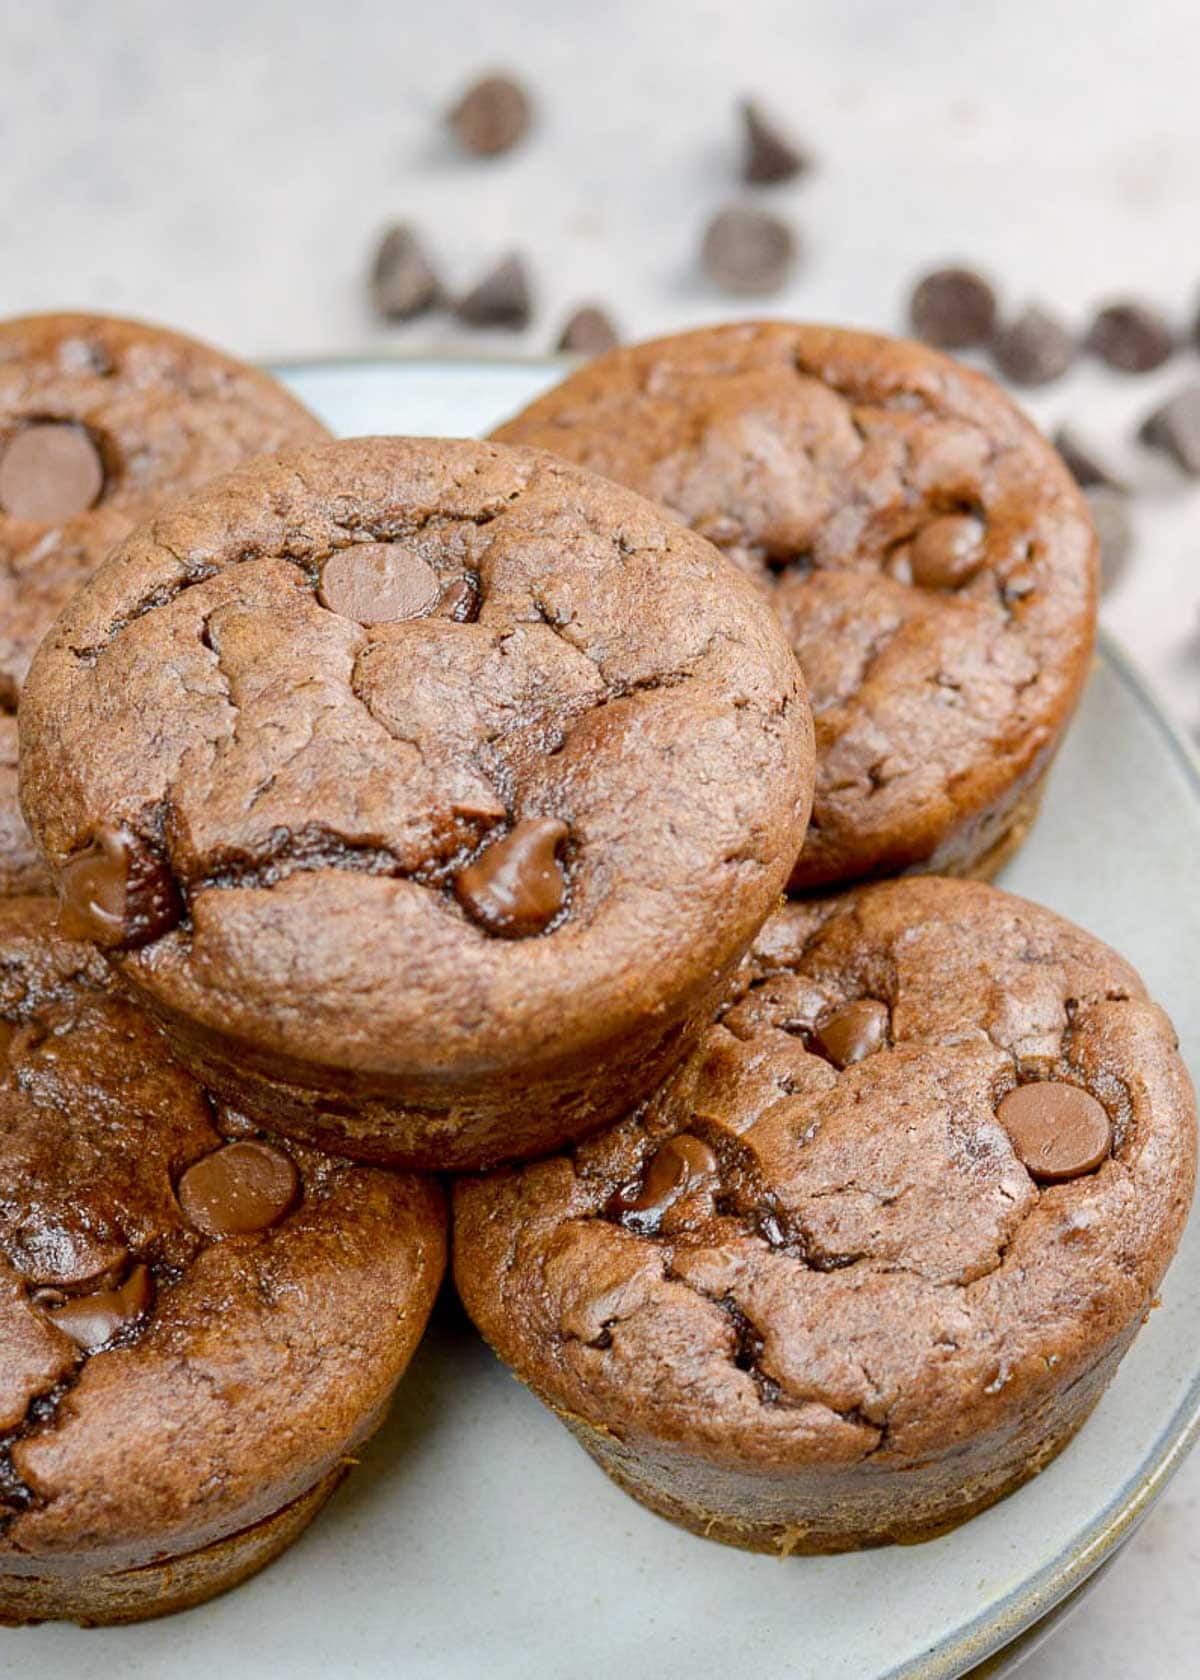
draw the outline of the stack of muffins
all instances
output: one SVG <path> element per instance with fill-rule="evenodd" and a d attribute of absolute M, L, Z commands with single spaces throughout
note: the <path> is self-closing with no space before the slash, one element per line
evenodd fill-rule
<path fill-rule="evenodd" d="M 1092 656 L 1097 557 L 1085 506 L 1053 451 L 989 382 L 926 350 L 852 332 L 767 324 L 726 327 L 604 355 L 501 429 L 494 440 L 328 439 L 318 423 L 266 377 L 173 333 L 95 318 L 53 316 L 0 327 L 0 1082 L 0 1620 L 131 1620 L 201 1602 L 275 1557 L 318 1511 L 381 1416 L 427 1322 L 446 1261 L 445 1172 L 453 1178 L 455 1283 L 491 1345 L 624 1488 L 677 1523 L 737 1545 L 787 1554 L 922 1538 L 952 1526 L 1036 1473 L 1080 1427 L 1150 1307 L 1191 1204 L 1195 1103 L 1170 1025 L 1124 960 L 1059 917 L 983 883 L 1023 838 Z"/>

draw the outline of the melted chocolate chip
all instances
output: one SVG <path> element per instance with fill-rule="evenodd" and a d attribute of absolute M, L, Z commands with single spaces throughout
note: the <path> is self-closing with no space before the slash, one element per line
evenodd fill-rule
<path fill-rule="evenodd" d="M 1105 1108 L 1089 1093 L 1077 1086 L 1057 1081 L 1044 1081 L 1018 1086 L 1004 1097 L 996 1109 L 997 1118 L 1008 1134 L 1015 1153 L 1034 1178 L 1051 1182 L 1069 1179 L 1094 1170 L 1108 1156 L 1111 1146 L 1111 1127 Z"/>
<path fill-rule="evenodd" d="M 364 625 L 408 620 L 427 616 L 439 602 L 440 586 L 436 573 L 423 557 L 400 542 L 357 544 L 333 554 L 323 565 L 317 599 L 329 610 Z"/>
<path fill-rule="evenodd" d="M 493 843 L 459 875 L 455 883 L 455 896 L 469 915 L 489 932 L 502 937 L 521 938 L 542 932 L 560 912 L 565 900 L 566 884 L 556 850 L 569 832 L 567 825 L 558 819 L 536 818 L 520 821 L 508 834 Z"/>
<path fill-rule="evenodd" d="M 294 1206 L 300 1187 L 299 1175 L 292 1159 L 282 1151 L 256 1139 L 231 1142 L 193 1163 L 184 1172 L 177 1185 L 177 1199 L 188 1221 L 197 1229 L 212 1237 L 254 1234 L 277 1224 Z"/>
<path fill-rule="evenodd" d="M 630 1193 L 619 1191 L 610 1199 L 608 1211 L 635 1229 L 653 1229 L 670 1206 L 697 1184 L 717 1172 L 717 1159 L 712 1149 L 699 1138 L 686 1132 L 668 1139 L 651 1155 L 638 1188 Z"/>
<path fill-rule="evenodd" d="M 98 450 L 84 426 L 68 422 L 38 422 L 15 432 L 0 456 L 0 508 L 13 518 L 48 524 L 59 524 L 88 510 L 97 502 L 104 485 L 104 470 Z"/>
<path fill-rule="evenodd" d="M 912 581 L 921 587 L 933 589 L 955 589 L 968 580 L 982 563 L 984 528 L 979 520 L 969 514 L 949 514 L 936 519 L 923 527 L 910 546 L 908 560 Z"/>
<path fill-rule="evenodd" d="M 58 1290 L 40 1290 L 33 1297 L 35 1304 L 45 1310 L 54 1324 L 80 1346 L 91 1351 L 109 1342 L 116 1334 L 148 1311 L 153 1301 L 153 1283 L 148 1267 L 139 1263 L 120 1286 L 83 1296 L 65 1296 Z"/>
<path fill-rule="evenodd" d="M 123 827 L 103 826 L 88 847 L 68 860 L 62 870 L 60 884 L 60 928 L 65 937 L 89 940 L 102 947 L 132 949 L 149 943 L 177 924 L 183 911 L 178 891 L 166 866 L 134 833 Z"/>
<path fill-rule="evenodd" d="M 878 1000 L 864 999 L 850 1003 L 826 1019 L 813 1035 L 813 1047 L 839 1070 L 861 1061 L 885 1044 L 890 1019 L 888 1007 Z"/>
<path fill-rule="evenodd" d="M 438 604 L 439 616 L 447 617 L 458 623 L 471 622 L 477 618 L 480 604 L 480 594 L 477 586 L 470 578 L 464 576 L 449 585 Z"/>

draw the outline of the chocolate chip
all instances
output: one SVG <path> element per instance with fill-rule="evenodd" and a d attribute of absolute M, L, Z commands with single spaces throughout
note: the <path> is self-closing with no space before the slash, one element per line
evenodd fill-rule
<path fill-rule="evenodd" d="M 888 1007 L 878 1000 L 864 999 L 850 1003 L 836 1012 L 823 1022 L 814 1034 L 813 1047 L 839 1070 L 861 1061 L 885 1044 L 890 1019 Z"/>
<path fill-rule="evenodd" d="M 254 1234 L 277 1224 L 294 1206 L 301 1183 L 293 1160 L 281 1150 L 255 1139 L 231 1142 L 190 1164 L 178 1182 L 177 1199 L 187 1219 L 195 1228 L 212 1237 Z"/>
<path fill-rule="evenodd" d="M 1132 532 L 1127 496 L 1119 490 L 1096 484 L 1085 492 L 1099 544 L 1102 587 L 1105 591 L 1112 587 L 1123 572 L 1128 560 L 1132 542 Z"/>
<path fill-rule="evenodd" d="M 955 350 L 983 344 L 993 338 L 998 304 L 993 288 L 983 276 L 965 267 L 950 266 L 929 272 L 916 284 L 910 302 L 910 320 L 915 335 L 930 345 L 948 350 Z"/>
<path fill-rule="evenodd" d="M 628 1222 L 635 1227 L 651 1227 L 672 1204 L 705 1178 L 716 1174 L 717 1159 L 712 1149 L 699 1138 L 689 1133 L 680 1133 L 662 1143 L 650 1158 L 639 1186 L 633 1191 L 618 1191 L 610 1201 L 608 1211 L 617 1216 L 632 1214 L 651 1217 Z"/>
<path fill-rule="evenodd" d="M 702 261 L 711 280 L 725 292 L 743 296 L 761 296 L 777 291 L 786 281 L 796 258 L 796 241 L 790 228 L 776 217 L 750 206 L 731 206 L 718 213 L 707 226 L 702 243 Z"/>
<path fill-rule="evenodd" d="M 183 907 L 177 888 L 164 862 L 137 836 L 123 826 L 102 826 L 88 846 L 69 859 L 61 871 L 59 927 L 65 937 L 88 940 L 102 947 L 133 949 L 151 942 L 179 923 Z"/>
<path fill-rule="evenodd" d="M 931 521 L 918 532 L 907 551 L 911 581 L 921 587 L 932 589 L 955 589 L 968 580 L 979 567 L 983 558 L 984 527 L 978 519 L 969 514 L 948 514 Z"/>
<path fill-rule="evenodd" d="M 1111 1126 L 1105 1109 L 1093 1096 L 1079 1087 L 1058 1081 L 1042 1081 L 1019 1086 L 1007 1094 L 998 1105 L 996 1115 L 1008 1134 L 1015 1153 L 1033 1177 L 1050 1182 L 1069 1179 L 1094 1170 L 1108 1156 L 1111 1146 Z"/>
<path fill-rule="evenodd" d="M 1200 382 L 1183 388 L 1146 418 L 1137 435 L 1146 444 L 1171 456 L 1184 471 L 1193 476 L 1200 476 Z"/>
<path fill-rule="evenodd" d="M 491 934 L 519 939 L 542 932 L 561 911 L 565 898 L 566 884 L 556 850 L 569 832 L 566 824 L 553 818 L 532 818 L 519 822 L 507 835 L 489 845 L 458 877 L 455 883 L 456 898 L 469 915 Z"/>
<path fill-rule="evenodd" d="M 1119 301 L 1101 308 L 1097 313 L 1085 339 L 1086 348 L 1117 371 L 1133 373 L 1148 372 L 1162 365 L 1171 355 L 1175 347 L 1175 335 L 1169 323 L 1158 310 L 1134 301 Z"/>
<path fill-rule="evenodd" d="M 411 228 L 400 224 L 389 229 L 383 236 L 377 249 L 372 268 L 371 287 L 376 309 L 387 320 L 407 320 L 433 306 L 441 296 L 440 284 L 422 246 Z"/>
<path fill-rule="evenodd" d="M 439 601 L 440 585 L 435 571 L 422 556 L 400 542 L 357 544 L 333 554 L 323 565 L 317 597 L 328 610 L 364 625 L 415 619 L 430 613 Z"/>
<path fill-rule="evenodd" d="M 449 585 L 438 604 L 439 616 L 447 617 L 458 623 L 470 622 L 477 618 L 480 604 L 480 594 L 477 585 L 468 577 L 464 576 Z"/>
<path fill-rule="evenodd" d="M 556 348 L 560 351 L 591 355 L 597 355 L 615 346 L 619 341 L 617 332 L 609 316 L 597 306 L 585 306 L 575 311 L 566 322 Z"/>
<path fill-rule="evenodd" d="M 1073 335 L 1058 319 L 1038 305 L 1031 305 L 995 335 L 992 344 L 993 359 L 1000 373 L 1014 383 L 1024 386 L 1040 386 L 1061 377 L 1071 366 L 1076 354 L 1076 343 Z"/>
<path fill-rule="evenodd" d="M 60 1291 L 38 1291 L 33 1300 L 46 1311 L 54 1324 L 85 1350 L 91 1351 L 107 1343 L 121 1330 L 145 1314 L 152 1305 L 154 1291 L 150 1272 L 144 1264 L 138 1264 L 119 1287 L 83 1296 L 66 1296 Z"/>
<path fill-rule="evenodd" d="M 482 326 L 500 326 L 516 329 L 524 328 L 531 318 L 532 306 L 530 287 L 524 263 L 514 252 L 505 258 L 456 304 L 455 311 L 459 319 L 471 325 Z"/>
<path fill-rule="evenodd" d="M 531 102 L 524 88 L 509 75 L 491 74 L 471 85 L 447 114 L 447 120 L 463 148 L 476 157 L 500 155 L 515 146 L 526 134 L 531 120 Z"/>
<path fill-rule="evenodd" d="M 14 432 L 0 456 L 0 508 L 12 518 L 47 524 L 63 523 L 94 506 L 104 486 L 104 468 L 97 448 L 84 426 L 67 422 L 38 422 Z"/>
<path fill-rule="evenodd" d="M 1062 426 L 1054 435 L 1053 442 L 1075 480 L 1082 487 L 1102 486 L 1122 491 L 1125 486 L 1104 460 L 1102 452 L 1072 427 Z"/>
<path fill-rule="evenodd" d="M 788 180 L 808 170 L 811 165 L 811 158 L 785 135 L 756 100 L 743 99 L 740 106 L 745 138 L 742 177 L 749 184 L 770 184 Z"/>

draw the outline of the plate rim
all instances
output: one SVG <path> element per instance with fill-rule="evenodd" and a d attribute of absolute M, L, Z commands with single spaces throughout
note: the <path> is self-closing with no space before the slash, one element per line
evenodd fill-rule
<path fill-rule="evenodd" d="M 1114 1492 L 1068 1548 L 928 1652 L 880 1671 L 874 1680 L 957 1680 L 977 1665 L 1004 1656 L 1050 1614 L 1082 1591 L 1144 1519 L 1200 1437 L 1200 1356 L 1184 1394 L 1139 1467 Z M 581 356 L 457 351 L 415 353 L 381 350 L 271 358 L 264 365 L 273 376 L 287 380 L 328 373 L 470 370 L 565 371 L 588 359 Z M 1179 769 L 1200 810 L 1200 756 L 1149 677 L 1109 630 L 1097 629 L 1096 652 L 1153 727 Z"/>

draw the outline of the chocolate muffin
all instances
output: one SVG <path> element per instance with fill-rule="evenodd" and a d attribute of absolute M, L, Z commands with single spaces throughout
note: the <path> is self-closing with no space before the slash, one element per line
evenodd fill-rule
<path fill-rule="evenodd" d="M 750 585 L 707 543 L 632 494 L 538 453 L 446 440 L 363 439 L 249 465 L 133 534 L 62 616 L 32 668 L 22 706 L 22 777 L 27 816 L 60 881 L 68 927 L 98 942 L 204 1082 L 264 1122 L 354 1156 L 434 1169 L 476 1166 L 552 1148 L 622 1113 L 652 1090 L 706 1024 L 729 975 L 776 902 L 803 838 L 812 782 L 811 723 L 797 666 L 777 625 Z"/>
<path fill-rule="evenodd" d="M 187 1607 L 241 1581 L 296 1538 L 345 1475 L 355 1448 L 374 1430 L 424 1328 L 445 1262 L 444 1206 L 435 1182 L 362 1167 L 264 1137 L 237 1112 L 214 1101 L 170 1056 L 151 1024 L 116 992 L 95 950 L 58 937 L 50 899 L 8 899 L 0 911 L 0 1624 L 64 1617 L 91 1624 L 133 1620 Z"/>
<path fill-rule="evenodd" d="M 321 424 L 270 377 L 202 344 L 161 328 L 91 314 L 49 314 L 0 322 L 0 894 L 46 890 L 20 817 L 8 761 L 14 751 L 17 698 L 33 652 L 64 604 L 113 546 L 169 496 L 188 491 L 249 457 L 327 436 Z"/>
<path fill-rule="evenodd" d="M 1169 1022 L 1126 961 L 1061 917 L 981 883 L 914 877 L 788 907 L 767 923 L 708 1039 L 647 1107 L 565 1155 L 455 1185 L 455 1271 L 460 1294 L 484 1336 L 625 1490 L 692 1531 L 759 1551 L 827 1552 L 936 1535 L 993 1502 L 1048 1464 L 1086 1419 L 1146 1315 L 1183 1229 L 1194 1185 L 1195 1099 Z"/>
<path fill-rule="evenodd" d="M 1084 500 L 1052 448 L 992 382 L 923 347 L 852 331 L 774 322 L 722 326 L 608 353 L 574 374 L 495 433 L 503 442 L 539 445 L 653 497 L 715 542 L 755 580 L 784 625 L 806 676 L 815 719 L 818 771 L 813 818 L 792 885 L 797 892 L 912 870 L 989 877 L 1021 841 L 1035 813 L 1045 772 L 1081 691 L 1093 644 L 1097 583 L 1096 545 Z"/>

